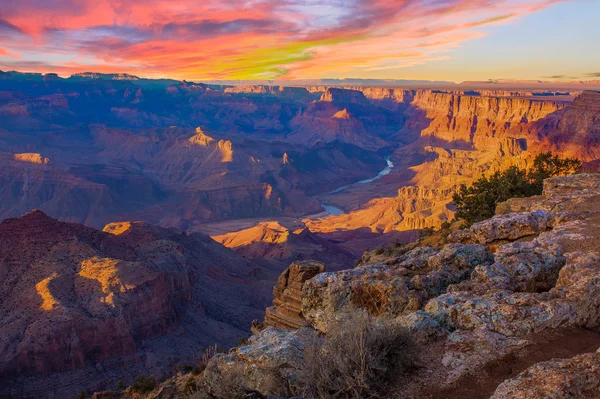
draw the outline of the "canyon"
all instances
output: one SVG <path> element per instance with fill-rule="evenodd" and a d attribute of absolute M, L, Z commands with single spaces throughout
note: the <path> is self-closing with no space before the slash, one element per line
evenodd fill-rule
<path fill-rule="evenodd" d="M 420 365 L 406 374 L 392 375 L 394 383 L 386 397 L 413 398 L 585 398 L 599 396 L 598 371 L 600 336 L 597 331 L 599 320 L 597 291 L 600 253 L 598 249 L 598 202 L 600 198 L 600 178 L 598 174 L 578 174 L 546 179 L 542 196 L 512 199 L 499 205 L 496 216 L 450 234 L 447 244 L 434 247 L 421 244 L 400 253 L 372 251 L 353 269 L 326 273 L 322 264 L 306 262 L 292 264 L 281 276 L 274 290 L 275 298 L 262 325 L 255 325 L 251 339 L 227 353 L 213 356 L 202 375 L 190 376 L 200 391 L 219 396 L 219 387 L 235 378 L 243 380 L 242 386 L 260 391 L 264 395 L 284 395 L 286 385 L 294 393 L 305 366 L 305 352 L 318 333 L 327 335 L 336 321 L 363 311 L 378 321 L 377 330 L 399 325 L 406 329 L 420 350 Z M 163 385 L 176 391 L 185 374 L 166 381 Z M 128 398 L 128 391 L 117 398 Z"/>
<path fill-rule="evenodd" d="M 187 359 L 215 342 L 232 345 L 245 335 L 252 320 L 260 317 L 270 298 L 256 275 L 268 275 L 270 271 L 239 256 L 200 233 L 188 234 L 139 222 L 112 223 L 99 230 L 79 224 L 60 222 L 37 210 L 18 218 L 7 219 L 0 224 L 0 293 L 2 297 L 0 304 L 0 397 L 67 397 L 84 389 L 101 389 L 114 386 L 118 379 L 131 380 L 142 371 L 163 375 L 170 372 L 174 363 Z"/>
<path fill-rule="evenodd" d="M 116 220 L 141 220 L 158 225 L 219 235 L 233 232 L 230 226 L 220 230 L 217 223 L 258 219 L 254 224 L 293 219 L 326 238 L 362 250 L 361 241 L 411 239 L 419 229 L 436 228 L 454 215 L 448 200 L 458 185 L 469 182 L 483 173 L 516 164 L 527 166 L 540 151 L 555 151 L 578 157 L 592 166 L 598 157 L 596 95 L 585 87 L 595 87 L 593 82 L 562 88 L 485 88 L 492 83 L 461 87 L 433 89 L 348 86 L 344 87 L 220 86 L 181 82 L 165 87 L 148 86 L 146 81 L 124 75 L 83 74 L 67 79 L 53 79 L 6 72 L 0 80 L 0 99 L 2 184 L 0 218 L 15 217 L 37 208 L 57 218 L 99 228 Z M 323 205 L 343 210 L 344 214 L 324 219 L 304 218 L 324 211 Z M 352 185 L 358 181 L 371 179 L 386 167 L 387 159 L 396 167 L 382 178 L 363 185 Z"/>
<path fill-rule="evenodd" d="M 254 331 L 253 341 L 289 338 L 283 333 L 272 333 L 275 326 L 303 331 L 304 325 L 326 333 L 329 320 L 356 290 L 403 290 L 385 305 L 385 313 L 430 327 L 437 338 L 454 328 L 465 330 L 463 339 L 507 356 L 513 344 L 528 339 L 518 325 L 490 326 L 493 321 L 451 320 L 470 306 L 469 297 L 455 295 L 452 287 L 465 287 L 471 296 L 477 294 L 476 282 L 521 295 L 532 283 L 547 291 L 556 289 L 556 271 L 570 270 L 571 242 L 563 252 L 522 248 L 534 262 L 541 256 L 549 268 L 524 277 L 497 277 L 499 267 L 487 246 L 515 236 L 473 242 L 489 230 L 466 232 L 447 248 L 417 251 L 400 260 L 403 271 L 381 270 L 381 277 L 373 277 L 367 265 L 350 269 L 365 251 L 392 243 L 409 243 L 455 218 L 452 196 L 460 185 L 511 166 L 530 167 L 536 155 L 548 151 L 583 160 L 582 172 L 596 172 L 600 166 L 600 93 L 595 82 L 555 86 L 465 82 L 457 86 L 411 87 L 222 85 L 141 79 L 127 75 L 80 74 L 64 80 L 55 75 L 0 74 L 0 220 L 0 337 L 0 397 L 61 397 L 112 388 L 120 378 L 129 384 L 138 374 L 169 376 L 174 366 L 196 363 L 205 348 L 215 343 L 227 348 Z M 516 201 L 506 205 L 512 211 L 532 213 L 519 222 L 529 229 L 519 239 L 570 226 L 556 210 L 559 189 L 549 185 L 540 206 Z M 570 193 L 593 197 L 593 179 L 589 191 L 584 181 L 565 184 Z M 487 358 L 458 366 L 455 382 Z M 489 340 L 503 333 L 507 348 Z M 494 298 L 482 297 L 489 306 L 504 307 Z M 368 288 L 339 282 L 373 282 Z M 439 299 L 453 294 L 454 308 Z M 485 324 L 485 332 L 474 332 L 476 322 Z M 474 263 L 480 265 L 477 276 L 471 275 Z M 535 213 L 537 207 L 555 214 Z"/>
<path fill-rule="evenodd" d="M 285 398 L 301 393 L 308 352 L 317 338 L 330 335 L 340 319 L 353 321 L 352 315 L 367 314 L 376 321 L 373 332 L 401 327 L 418 351 L 418 366 L 390 376 L 392 383 L 384 397 L 413 398 L 488 398 L 497 399 L 588 398 L 600 395 L 598 380 L 600 353 L 598 298 L 599 265 L 598 234 L 600 190 L 600 174 L 576 174 L 545 179 L 543 195 L 512 199 L 498 205 L 495 217 L 449 233 L 446 244 L 430 246 L 421 241 L 410 247 L 368 252 L 356 267 L 341 271 L 326 271 L 323 263 L 308 261 L 294 262 L 281 274 L 275 287 L 273 306 L 268 308 L 263 323 L 253 323 L 253 336 L 228 352 L 211 356 L 200 374 L 181 372 L 159 384 L 148 396 L 174 399 L 192 385 L 195 397 L 227 398 L 231 387 L 242 387 L 250 394 L 268 398 Z M 137 397 L 131 388 L 119 391 L 96 392 L 94 399 L 128 399 Z M 347 323 L 349 329 L 358 328 Z"/>

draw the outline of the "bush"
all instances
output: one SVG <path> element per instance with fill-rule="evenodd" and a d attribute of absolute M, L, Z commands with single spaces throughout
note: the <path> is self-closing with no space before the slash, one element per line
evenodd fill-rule
<path fill-rule="evenodd" d="M 534 185 L 534 190 L 541 194 L 543 190 L 543 181 L 548 178 L 555 176 L 568 175 L 577 173 L 582 164 L 580 160 L 573 158 L 561 158 L 557 155 L 553 155 L 549 152 L 538 155 L 535 159 L 533 167 L 529 174 L 530 179 Z"/>
<path fill-rule="evenodd" d="M 301 394 L 310 398 L 321 399 L 337 398 L 342 399 L 352 399 L 384 397 L 392 382 L 415 366 L 417 350 L 405 329 L 396 325 L 378 323 L 364 312 L 358 312 L 347 316 L 344 320 L 331 324 L 326 335 L 307 346 L 304 352 L 305 364 L 298 374 L 298 385 Z"/>
<path fill-rule="evenodd" d="M 544 179 L 555 176 L 576 173 L 581 165 L 580 160 L 567 158 L 563 159 L 550 153 L 545 153 L 537 156 L 534 161 L 533 168 L 528 172 L 517 167 L 512 167 L 502 172 L 496 172 L 490 178 L 484 177 L 476 181 L 469 187 L 462 185 L 452 199 L 457 206 L 457 216 L 471 224 L 493 217 L 497 204 L 512 198 L 526 197 L 542 194 Z"/>
<path fill-rule="evenodd" d="M 197 391 L 198 390 L 195 379 L 191 376 L 186 380 L 185 386 L 184 384 L 183 391 L 186 393 L 193 393 Z"/>
<path fill-rule="evenodd" d="M 147 377 L 140 374 L 135 380 L 131 388 L 132 391 L 143 395 L 147 394 L 154 390 L 158 386 L 156 379 L 152 376 Z"/>
<path fill-rule="evenodd" d="M 383 247 L 379 247 L 374 250 L 374 254 L 376 255 L 380 255 L 384 254 L 385 250 Z"/>

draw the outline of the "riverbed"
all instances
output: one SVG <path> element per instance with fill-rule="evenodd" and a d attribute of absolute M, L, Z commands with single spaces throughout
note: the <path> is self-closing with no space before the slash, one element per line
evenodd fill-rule
<path fill-rule="evenodd" d="M 359 181 L 358 182 L 336 188 L 336 189 L 329 192 L 328 194 L 336 194 L 356 186 L 370 183 L 375 181 L 391 173 L 394 165 L 390 158 L 388 157 L 384 159 L 388 165 L 375 176 L 371 178 Z M 327 215 L 323 216 L 322 218 L 333 216 L 338 216 L 344 214 L 344 210 L 328 204 L 322 204 L 322 207 L 327 211 Z"/>

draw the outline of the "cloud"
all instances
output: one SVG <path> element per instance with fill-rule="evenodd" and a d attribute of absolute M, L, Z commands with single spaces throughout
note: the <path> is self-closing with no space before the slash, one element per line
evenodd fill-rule
<path fill-rule="evenodd" d="M 600 72 L 597 72 L 593 73 L 586 73 L 585 76 L 589 78 L 600 78 Z"/>
<path fill-rule="evenodd" d="M 21 29 L 18 27 L 5 20 L 1 19 L 0 20 L 0 31 L 10 32 L 23 33 Z"/>
<path fill-rule="evenodd" d="M 422 64 L 449 57 L 449 52 L 468 40 L 483 36 L 482 27 L 503 23 L 563 0 L 240 0 L 233 2 L 217 0 L 47 0 L 20 0 L 3 6 L 0 33 L 5 51 L 21 55 L 30 63 L 21 65 L 44 72 L 57 67 L 62 71 L 109 70 L 136 73 L 146 76 L 168 76 L 192 79 L 225 79 L 302 78 L 332 76 L 348 76 Z"/>

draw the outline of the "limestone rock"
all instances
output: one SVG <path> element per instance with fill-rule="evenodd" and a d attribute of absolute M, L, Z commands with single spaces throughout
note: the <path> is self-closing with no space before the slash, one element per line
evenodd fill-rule
<path fill-rule="evenodd" d="M 305 283 L 302 295 L 302 310 L 305 317 L 314 327 L 321 331 L 326 331 L 328 322 L 335 318 L 337 314 L 354 309 L 365 309 L 373 316 L 390 318 L 409 312 L 421 309 L 427 299 L 443 294 L 448 286 L 469 278 L 472 271 L 478 264 L 492 264 L 492 259 L 484 246 L 451 244 L 439 251 L 428 247 L 415 249 L 396 259 L 393 264 L 379 264 L 362 266 L 349 270 L 333 273 L 323 273 Z"/>
<path fill-rule="evenodd" d="M 546 179 L 544 182 L 544 196 L 549 197 L 563 195 L 567 195 L 572 197 L 577 194 L 597 194 L 600 189 L 600 174 L 575 174 L 577 175 L 565 176 L 561 176 L 550 179 Z"/>
<path fill-rule="evenodd" d="M 529 236 L 536 236 L 547 229 L 550 218 L 550 212 L 540 210 L 533 212 L 514 213 L 503 215 L 498 215 L 490 219 L 475 224 L 466 231 L 453 232 L 449 238 L 449 242 L 461 242 L 470 241 L 485 245 L 501 241 L 512 241 Z"/>
<path fill-rule="evenodd" d="M 269 327 L 250 338 L 247 345 L 236 348 L 228 354 L 220 354 L 211 359 L 204 374 L 204 382 L 209 392 L 220 391 L 224 385 L 231 383 L 232 378 L 238 378 L 244 387 L 255 390 L 268 395 L 285 395 L 287 382 L 293 383 L 296 369 L 302 367 L 303 357 L 303 349 L 316 338 L 317 332 L 311 328 L 306 328 L 290 331 L 276 329 Z"/>
<path fill-rule="evenodd" d="M 566 259 L 556 248 L 552 250 L 530 243 L 514 243 L 503 247 L 495 253 L 495 262 L 491 265 L 480 265 L 476 267 L 471 278 L 474 285 L 483 284 L 486 289 L 503 289 L 515 292 L 541 292 L 550 290 L 555 284 L 558 278 L 559 272 L 566 263 Z"/>
<path fill-rule="evenodd" d="M 325 272 L 325 266 L 323 263 L 311 261 L 299 261 L 291 264 L 282 274 L 279 278 L 274 288 L 273 293 L 275 297 L 272 307 L 267 308 L 265 318 L 264 325 L 282 329 L 297 329 L 307 325 L 306 321 L 302 315 L 301 296 L 303 286 L 306 281 L 319 274 Z"/>
<path fill-rule="evenodd" d="M 534 365 L 513 379 L 503 382 L 496 390 L 491 399 L 551 399 L 574 398 L 591 398 L 600 397 L 600 353 L 588 353 L 569 359 L 547 361 Z"/>
<path fill-rule="evenodd" d="M 408 330 L 413 338 L 418 342 L 423 343 L 442 337 L 444 337 L 449 334 L 448 330 L 442 326 L 428 314 L 426 312 L 419 310 L 419 311 L 398 317 L 395 321 Z"/>

